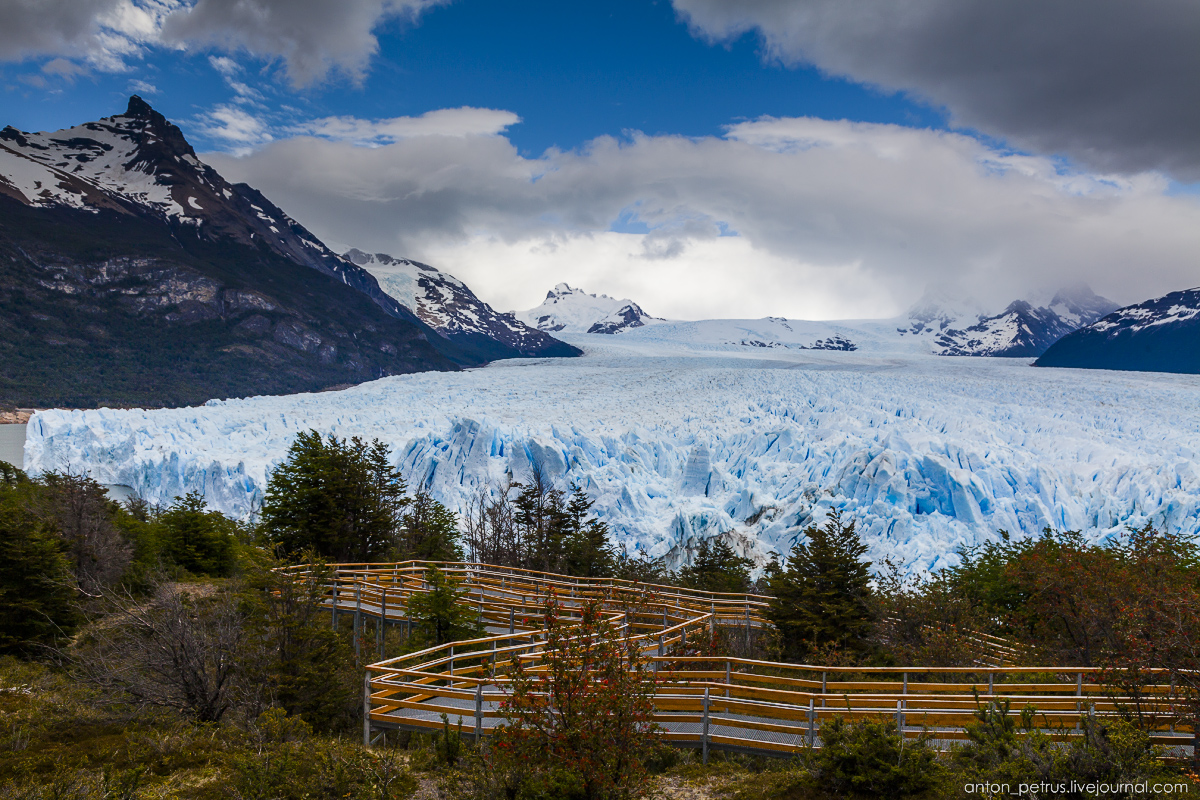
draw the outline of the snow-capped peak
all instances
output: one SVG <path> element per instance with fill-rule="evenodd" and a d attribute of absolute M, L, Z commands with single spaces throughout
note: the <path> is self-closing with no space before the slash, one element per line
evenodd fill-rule
<path fill-rule="evenodd" d="M 435 330 L 450 338 L 481 336 L 513 349 L 508 354 L 496 353 L 491 356 L 536 355 L 571 355 L 579 352 L 520 321 L 512 313 L 500 313 L 476 296 L 464 282 L 434 267 L 410 259 L 394 257 L 385 253 L 369 253 L 353 248 L 343 254 L 343 258 L 371 273 L 385 292 Z"/>
<path fill-rule="evenodd" d="M 542 304 L 534 309 L 517 313 L 517 317 L 526 323 L 545 331 L 558 332 L 615 334 L 625 330 L 664 321 L 649 315 L 630 299 L 616 299 L 605 294 L 592 294 L 563 282 L 558 284 L 548 292 Z"/>

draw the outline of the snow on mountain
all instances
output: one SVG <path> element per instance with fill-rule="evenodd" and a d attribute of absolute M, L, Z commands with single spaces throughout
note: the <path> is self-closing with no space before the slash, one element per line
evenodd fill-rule
<path fill-rule="evenodd" d="M 1117 307 L 1115 303 L 1096 295 L 1086 286 L 1057 293 L 1048 307 L 1036 307 L 1024 300 L 1014 301 L 998 314 L 990 315 L 961 302 L 948 302 L 942 297 L 928 295 L 917 303 L 896 329 L 901 336 L 911 335 L 929 339 L 931 352 L 941 355 L 1010 357 L 1037 357 L 1061 337 L 1100 318 Z"/>
<path fill-rule="evenodd" d="M 575 333 L 612 334 L 663 321 L 645 313 L 637 304 L 628 299 L 618 300 L 603 294 L 597 295 L 588 293 L 581 289 L 571 287 L 565 283 L 559 283 L 547 295 L 542 304 L 535 308 L 515 314 L 522 321 L 543 331 Z"/>
<path fill-rule="evenodd" d="M 1079 367 L 1083 368 L 1191 373 L 1200 373 L 1200 288 L 1176 292 L 1117 310 L 1061 339 L 1038 359 L 1036 366 Z"/>
<path fill-rule="evenodd" d="M 944 359 L 922 352 L 920 340 L 900 341 L 882 325 L 866 331 L 856 352 L 747 347 L 728 343 L 743 334 L 805 342 L 839 332 L 836 325 L 770 320 L 663 323 L 609 337 L 570 335 L 588 353 L 581 359 L 501 362 L 477 371 L 394 376 L 339 392 L 212 402 L 198 409 L 51 411 L 36 413 L 29 426 L 25 466 L 34 472 L 65 467 L 88 470 L 102 483 L 130 485 L 151 502 L 165 503 L 188 491 L 202 491 L 210 503 L 232 514 L 251 515 L 261 502 L 268 475 L 298 432 L 311 428 L 344 436 L 378 437 L 389 444 L 412 487 L 423 485 L 452 508 L 461 510 L 478 489 L 528 477 L 534 464 L 561 487 L 575 481 L 589 493 L 620 544 L 655 555 L 678 555 L 704 538 L 722 534 L 762 563 L 770 552 L 786 553 L 803 529 L 837 507 L 859 521 L 872 561 L 891 555 L 918 569 L 951 564 L 955 548 L 988 540 L 1000 529 L 1031 536 L 1045 527 L 1081 530 L 1094 541 L 1146 522 L 1186 534 L 1200 533 L 1200 378 L 1030 369 L 1013 359 Z"/>
<path fill-rule="evenodd" d="M 376 278 L 385 292 L 435 330 L 452 339 L 482 337 L 512 349 L 510 353 L 497 352 L 489 353 L 490 358 L 520 356 L 564 356 L 579 355 L 579 351 L 520 321 L 512 313 L 499 313 L 480 299 L 460 280 L 431 266 L 408 259 L 396 258 L 384 253 L 369 254 L 352 248 L 343 255 L 346 260 L 365 269 Z"/>
<path fill-rule="evenodd" d="M 370 275 L 332 252 L 318 238 L 247 184 L 230 184 L 216 170 L 200 161 L 180 130 L 136 95 L 131 97 L 125 113 L 54 132 L 25 133 L 10 126 L 0 130 L 0 194 L 37 209 L 68 208 L 94 212 L 105 210 L 150 217 L 165 223 L 194 226 L 203 237 L 226 239 L 253 247 L 264 246 L 291 261 L 323 272 L 367 294 L 390 315 L 408 319 L 410 315 L 383 293 Z"/>

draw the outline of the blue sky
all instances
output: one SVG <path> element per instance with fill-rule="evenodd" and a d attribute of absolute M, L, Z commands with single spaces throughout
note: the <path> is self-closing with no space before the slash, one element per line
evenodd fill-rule
<path fill-rule="evenodd" d="M 330 244 L 419 258 L 455 273 L 501 309 L 531 307 L 560 280 L 638 301 L 652 313 L 677 317 L 778 315 L 817 318 L 892 315 L 931 289 L 1001 307 L 1017 297 L 1038 300 L 1080 280 L 1122 302 L 1200 283 L 1200 81 L 1200 5 L 1167 0 L 1011 0 L 1003 5 L 934 0 L 621 0 L 602 4 L 450 0 L 0 0 L 0 70 L 4 123 L 26 130 L 53 130 L 122 111 L 128 94 L 139 93 L 182 128 L 204 158 L 232 180 L 252 183 Z"/>
<path fill-rule="evenodd" d="M 280 62 L 232 54 L 245 66 L 240 80 L 260 93 L 259 112 L 281 122 L 300 118 L 349 115 L 371 119 L 421 115 L 425 111 L 463 106 L 505 109 L 517 113 L 523 121 L 509 129 L 509 138 L 525 155 L 536 155 L 551 147 L 573 149 L 602 134 L 620 135 L 629 130 L 697 136 L 716 135 L 731 122 L 763 116 L 804 116 L 944 128 L 945 114 L 894 91 L 884 92 L 804 66 L 787 66 L 765 55 L 759 36 L 748 32 L 731 41 L 713 44 L 693 36 L 670 3 L 624 0 L 598 5 L 544 1 L 510 4 L 481 0 L 462 0 L 426 11 L 416 23 L 394 19 L 376 29 L 379 50 L 361 84 L 337 76 L 300 89 L 287 85 Z M 4 65 L 6 123 L 23 130 L 56 129 L 120 111 L 128 94 L 138 92 L 168 117 L 179 122 L 198 149 L 222 149 L 229 144 L 188 122 L 210 107 L 239 99 L 209 60 L 216 48 L 194 51 L 148 50 L 139 58 L 128 59 L 126 71 L 60 77 L 44 74 L 38 61 Z"/>

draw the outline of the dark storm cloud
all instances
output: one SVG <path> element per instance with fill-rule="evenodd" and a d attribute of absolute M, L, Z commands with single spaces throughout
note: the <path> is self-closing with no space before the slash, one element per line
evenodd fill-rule
<path fill-rule="evenodd" d="M 675 7 L 699 35 L 721 41 L 754 29 L 761 34 L 769 57 L 791 64 L 809 63 L 831 74 L 892 90 L 902 90 L 949 111 L 954 124 L 977 129 L 1042 154 L 1064 154 L 1092 168 L 1128 172 L 1159 168 L 1183 180 L 1200 180 L 1200 3 L 1190 0 L 1008 0 L 993 3 L 968 0 L 673 0 Z"/>

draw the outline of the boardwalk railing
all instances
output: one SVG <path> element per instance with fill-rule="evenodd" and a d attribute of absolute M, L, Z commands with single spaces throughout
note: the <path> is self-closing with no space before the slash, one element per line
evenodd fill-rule
<path fill-rule="evenodd" d="M 533 672 L 543 668 L 545 601 L 553 593 L 562 619 L 570 620 L 588 599 L 599 598 L 615 630 L 633 639 L 656 674 L 655 717 L 668 741 L 680 746 L 782 756 L 820 744 L 819 725 L 836 715 L 851 719 L 891 717 L 906 737 L 928 734 L 943 748 L 966 737 L 965 726 L 975 720 L 975 712 L 993 701 L 1015 718 L 1032 713 L 1033 726 L 1060 740 L 1080 736 L 1085 718 L 1137 713 L 1156 743 L 1168 746 L 1176 758 L 1193 754 L 1197 735 L 1184 721 L 1182 700 L 1166 672 L 1144 671 L 1135 687 L 1119 691 L 1100 668 L 1020 667 L 1001 665 L 1011 651 L 1003 640 L 981 636 L 981 644 L 1001 663 L 959 668 L 868 668 L 788 664 L 733 657 L 679 655 L 689 636 L 721 627 L 730 635 L 747 637 L 769 625 L 763 615 L 769 599 L 760 595 L 712 593 L 609 579 L 592 579 L 469 563 L 336 564 L 326 581 L 325 599 L 334 625 L 349 615 L 360 643 L 370 619 L 381 656 L 386 626 L 399 626 L 411 634 L 408 600 L 427 588 L 427 568 L 436 566 L 458 583 L 465 603 L 475 610 L 487 636 L 431 648 L 367 665 L 364 689 L 364 740 L 369 743 L 385 729 L 440 729 L 442 713 L 482 738 L 504 719 L 498 707 L 508 692 L 507 666 L 517 657 Z M 309 574 L 303 567 L 292 569 L 298 578 Z"/>

